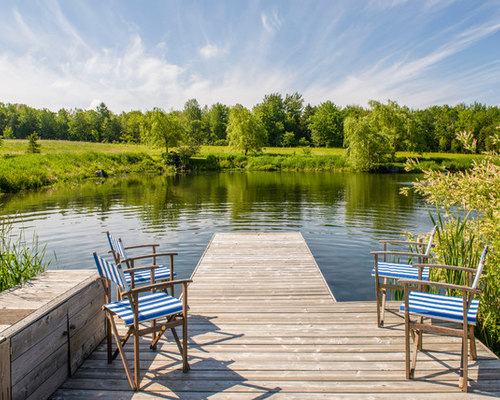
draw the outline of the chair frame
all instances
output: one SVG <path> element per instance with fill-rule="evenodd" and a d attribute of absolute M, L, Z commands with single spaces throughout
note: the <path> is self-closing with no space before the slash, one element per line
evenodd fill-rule
<path fill-rule="evenodd" d="M 170 329 L 180 352 L 182 357 L 183 372 L 188 372 L 190 368 L 188 361 L 188 338 L 187 334 L 188 326 L 188 293 L 187 289 L 188 283 L 193 281 L 190 279 L 184 279 L 158 283 L 132 288 L 121 293 L 124 298 L 129 300 L 134 316 L 134 320 L 133 324 L 129 326 L 126 334 L 121 338 L 115 321 L 115 313 L 103 306 L 106 316 L 107 361 L 110 363 L 120 354 L 127 377 L 132 390 L 136 391 L 140 389 L 140 365 L 139 342 L 140 337 L 148 334 L 152 334 L 152 342 L 150 346 L 151 350 L 156 350 L 157 344 L 160 339 L 167 329 Z M 139 326 L 144 323 L 138 321 L 138 309 L 140 301 L 139 293 L 146 292 L 164 291 L 168 288 L 178 284 L 182 284 L 182 311 L 177 313 L 171 314 L 166 316 L 166 321 L 160 323 L 155 319 L 143 322 L 152 322 L 151 326 L 143 328 Z M 134 372 L 133 376 L 123 347 L 131 336 L 133 336 L 134 344 Z M 111 285 L 109 280 L 106 276 L 102 276 L 104 284 L 105 296 L 106 303 L 111 303 Z M 178 326 L 182 326 L 182 344 L 175 329 Z M 139 268 L 124 270 L 132 273 L 138 270 L 143 270 L 150 267 L 139 267 Z M 113 352 L 112 337 L 114 337 L 117 349 Z M 115 266 L 120 269 L 119 265 Z"/>
<path fill-rule="evenodd" d="M 142 270 L 150 269 L 151 277 L 149 284 L 156 284 L 155 270 L 160 267 L 157 263 L 157 257 L 169 256 L 169 260 L 170 278 L 160 280 L 160 282 L 173 280 L 174 274 L 174 256 L 178 256 L 178 252 L 163 252 L 157 253 L 155 248 L 159 247 L 159 244 L 145 244 L 125 247 L 121 238 L 117 238 L 124 250 L 136 249 L 150 247 L 152 249 L 150 254 L 136 256 L 132 257 L 128 256 L 126 259 L 122 259 L 120 253 L 113 248 L 107 252 L 112 254 L 116 264 L 119 265 L 125 263 L 127 268 L 123 270 L 125 273 L 129 273 L 131 278 L 131 286 L 133 289 L 136 285 L 133 272 L 144 271 Z M 135 267 L 135 260 L 151 259 L 152 264 L 147 266 Z M 171 288 L 171 295 L 174 296 L 174 285 Z M 118 298 L 121 298 L 121 294 L 119 289 L 118 294 Z M 108 237 L 112 235 L 107 231 L 106 233 Z"/>
<path fill-rule="evenodd" d="M 426 247 L 430 244 L 428 242 L 414 241 L 388 240 L 381 240 L 383 247 L 383 251 L 373 251 L 369 254 L 374 255 L 375 267 L 376 302 L 377 312 L 377 326 L 381 328 L 384 324 L 385 308 L 387 293 L 387 289 L 403 290 L 403 286 L 396 283 L 389 283 L 387 279 L 393 279 L 388 277 L 379 277 L 378 270 L 379 256 L 382 256 L 382 262 L 386 262 L 388 255 L 394 255 L 406 257 L 416 257 L 421 266 L 425 260 L 432 258 L 431 254 L 398 251 L 391 251 L 387 250 L 387 244 L 394 244 L 421 247 Z M 418 268 L 418 276 L 419 280 L 422 280 L 423 267 L 417 267 L 418 264 L 413 264 L 413 266 Z M 380 278 L 384 278 L 381 283 Z M 395 276 L 394 279 L 398 279 Z"/>
<path fill-rule="evenodd" d="M 477 354 L 474 331 L 474 324 L 468 322 L 468 312 L 474 296 L 483 293 L 476 286 L 483 271 L 484 259 L 489 246 L 486 246 L 480 264 L 477 269 L 440 264 L 414 264 L 420 268 L 427 267 L 437 269 L 441 269 L 456 270 L 466 272 L 465 278 L 471 286 L 457 285 L 446 283 L 430 281 L 406 279 L 400 279 L 399 282 L 403 284 L 404 288 L 405 322 L 405 349 L 406 379 L 413 379 L 415 370 L 418 350 L 422 350 L 423 332 L 428 332 L 441 334 L 445 334 L 462 338 L 459 385 L 463 392 L 467 392 L 468 374 L 468 349 L 470 344 L 471 360 L 477 360 Z M 409 295 L 411 291 L 422 291 L 422 286 L 457 290 L 462 292 L 463 316 L 461 328 L 434 325 L 423 322 L 423 317 L 419 315 L 416 321 L 410 320 L 409 303 Z M 410 361 L 410 335 L 412 336 L 414 344 L 413 358 Z M 473 284 L 472 279 L 473 274 L 480 275 L 475 277 Z M 440 320 L 437 317 L 432 318 Z"/>

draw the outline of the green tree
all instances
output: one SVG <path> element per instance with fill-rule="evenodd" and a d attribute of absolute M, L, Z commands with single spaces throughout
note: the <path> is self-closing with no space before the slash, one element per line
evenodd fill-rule
<path fill-rule="evenodd" d="M 40 153 L 40 147 L 41 147 L 38 141 L 40 139 L 36 132 L 33 132 L 32 134 L 28 136 L 28 146 L 26 152 L 29 153 Z"/>
<path fill-rule="evenodd" d="M 120 140 L 124 142 L 131 143 L 135 143 L 140 141 L 140 135 L 141 125 L 143 121 L 144 116 L 141 111 L 133 111 L 121 114 L 122 136 L 121 134 Z"/>
<path fill-rule="evenodd" d="M 341 147 L 343 142 L 343 117 L 341 112 L 334 103 L 330 101 L 326 101 L 318 106 L 315 113 L 309 119 L 309 127 L 311 130 L 311 135 L 314 145 L 318 147 Z"/>
<path fill-rule="evenodd" d="M 273 93 L 264 96 L 263 102 L 256 105 L 253 109 L 254 114 L 259 120 L 264 129 L 267 136 L 267 144 L 271 146 L 282 146 L 282 138 L 285 132 L 285 105 L 281 94 L 277 93 Z"/>
<path fill-rule="evenodd" d="M 370 116 L 358 117 L 351 116 L 346 118 L 344 124 L 345 136 L 345 140 L 344 144 L 347 148 L 347 156 L 349 164 L 354 171 L 368 171 L 373 170 L 377 163 L 381 163 L 389 152 L 389 144 L 386 136 L 380 133 L 374 126 Z"/>
<path fill-rule="evenodd" d="M 207 139 L 203 128 L 202 117 L 202 111 L 200 105 L 196 99 L 189 99 L 184 106 L 183 114 L 185 122 L 186 140 L 187 143 L 199 145 L 205 143 L 206 143 Z"/>
<path fill-rule="evenodd" d="M 177 146 L 182 140 L 185 133 L 185 129 L 182 121 L 182 117 L 179 112 L 173 111 L 168 114 L 158 108 L 154 108 L 153 111 L 148 111 L 145 115 L 141 128 L 141 136 L 145 142 L 149 143 L 154 146 L 160 147 L 164 147 L 166 152 L 168 152 L 169 148 Z"/>
<path fill-rule="evenodd" d="M 244 151 L 245 155 L 250 151 L 255 152 L 261 151 L 261 147 L 265 144 L 265 131 L 258 118 L 251 112 L 240 104 L 238 104 L 229 111 L 229 120 L 227 128 L 227 136 L 231 147 L 238 150 Z"/>
<path fill-rule="evenodd" d="M 15 139 L 12 127 L 8 126 L 3 130 L 3 138 L 8 139 Z"/>
<path fill-rule="evenodd" d="M 225 105 L 220 103 L 216 103 L 209 109 L 208 113 L 208 117 L 210 129 L 210 133 L 211 141 L 214 142 L 218 141 L 225 140 L 227 135 L 227 126 L 229 118 L 229 107 Z"/>

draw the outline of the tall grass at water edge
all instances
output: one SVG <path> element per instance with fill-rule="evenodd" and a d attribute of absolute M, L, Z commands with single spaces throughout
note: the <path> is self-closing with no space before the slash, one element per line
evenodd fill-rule
<path fill-rule="evenodd" d="M 456 265 L 475 269 L 478 265 L 485 244 L 475 232 L 474 226 L 477 222 L 472 217 L 470 212 L 456 211 L 455 215 L 448 215 L 445 219 L 438 207 L 436 208 L 436 217 L 431 216 L 433 223 L 438 226 L 435 252 L 438 262 L 447 265 Z M 482 292 L 479 297 L 480 301 L 476 331 L 477 337 L 500 357 L 500 272 L 499 255 L 494 249 L 498 243 L 490 243 L 490 251 L 487 256 L 480 284 Z M 441 269 L 431 269 L 430 280 L 445 282 L 453 284 L 470 286 L 474 277 L 461 271 Z M 450 290 L 449 295 L 461 295 L 461 291 L 454 291 Z"/>
<path fill-rule="evenodd" d="M 38 242 L 38 238 L 35 233 L 30 241 L 26 240 L 24 232 L 22 228 L 16 234 L 11 220 L 5 219 L 0 219 L 0 292 L 13 287 L 33 277 L 46 270 L 50 264 L 50 260 L 46 261 L 46 246 L 42 245 Z"/>
<path fill-rule="evenodd" d="M 5 154 L 0 157 L 0 193 L 11 193 L 29 189 L 34 189 L 60 182 L 77 181 L 94 177 L 97 170 L 102 170 L 105 174 L 112 175 L 136 172 L 155 171 L 163 170 L 161 163 L 152 159 L 150 155 L 143 153 L 113 153 L 91 152 L 83 152 L 39 154 Z"/>

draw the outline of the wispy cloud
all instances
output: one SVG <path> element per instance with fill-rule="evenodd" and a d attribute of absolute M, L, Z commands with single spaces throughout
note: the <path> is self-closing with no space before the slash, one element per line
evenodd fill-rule
<path fill-rule="evenodd" d="M 278 31 L 281 27 L 283 23 L 283 19 L 279 16 L 279 13 L 275 10 L 274 10 L 270 13 L 261 12 L 261 21 L 263 26 L 268 33 L 273 34 Z"/>
<path fill-rule="evenodd" d="M 228 53 L 228 48 L 226 47 L 220 47 L 216 45 L 209 43 L 206 44 L 206 45 L 199 49 L 199 52 L 201 56 L 205 59 L 210 59 L 215 58 L 221 55 L 224 55 Z"/>

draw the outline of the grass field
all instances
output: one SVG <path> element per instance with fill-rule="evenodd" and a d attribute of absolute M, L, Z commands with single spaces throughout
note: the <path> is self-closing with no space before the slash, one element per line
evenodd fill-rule
<path fill-rule="evenodd" d="M 5 193 L 37 188 L 63 182 L 78 182 L 85 179 L 95 178 L 95 171 L 102 170 L 108 177 L 131 173 L 162 173 L 168 170 L 173 171 L 173 167 L 165 168 L 162 157 L 163 149 L 152 148 L 143 144 L 119 144 L 39 140 L 41 154 L 25 154 L 28 144 L 28 140 L 4 140 L 0 149 L 0 191 Z M 263 149 L 262 153 L 243 155 L 226 146 L 203 146 L 200 151 L 189 163 L 188 168 L 195 171 L 239 169 L 271 171 L 281 170 L 294 171 L 349 171 L 344 148 L 288 148 L 268 147 Z M 396 171 L 403 172 L 406 158 L 419 158 L 422 169 L 435 169 L 445 167 L 449 170 L 461 170 L 469 167 L 474 158 L 481 157 L 462 154 L 428 153 L 422 155 L 406 152 L 401 152 L 396 155 L 395 162 L 381 165 L 378 171 Z"/>

